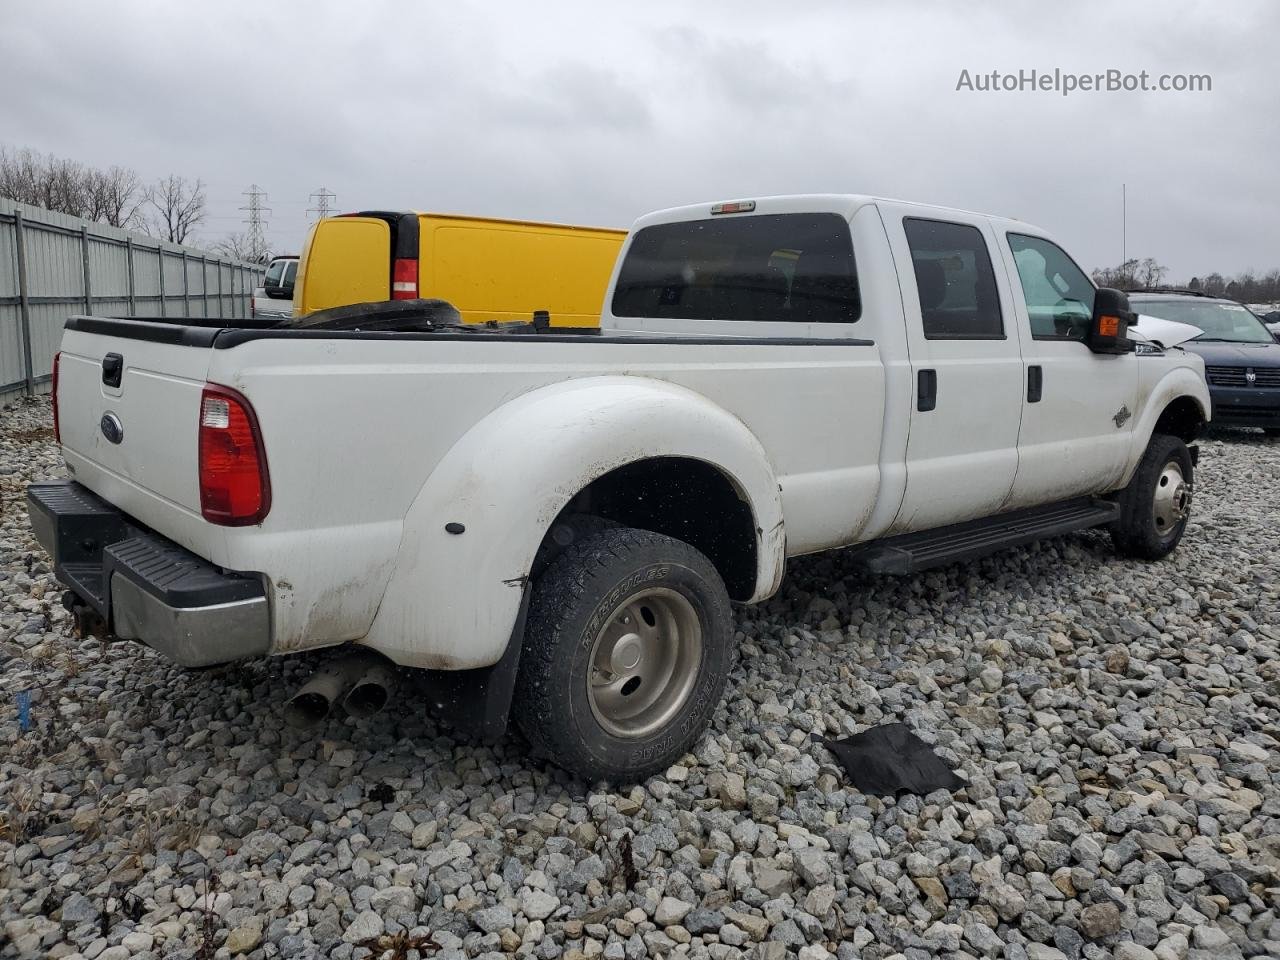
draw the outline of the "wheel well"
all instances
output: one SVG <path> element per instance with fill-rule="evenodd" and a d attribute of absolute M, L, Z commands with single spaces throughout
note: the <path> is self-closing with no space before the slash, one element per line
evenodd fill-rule
<path fill-rule="evenodd" d="M 1161 413 L 1152 432 L 1175 436 L 1188 443 L 1196 439 L 1204 428 L 1205 421 L 1198 404 L 1191 396 L 1181 396 L 1169 403 Z"/>
<path fill-rule="evenodd" d="M 757 539 L 753 512 L 734 482 L 713 466 L 697 459 L 678 457 L 658 457 L 621 466 L 594 480 L 565 507 L 561 514 L 586 513 L 607 518 L 625 526 L 652 531 L 684 541 L 703 553 L 719 571 L 731 598 L 746 601 L 754 592 L 758 566 Z"/>

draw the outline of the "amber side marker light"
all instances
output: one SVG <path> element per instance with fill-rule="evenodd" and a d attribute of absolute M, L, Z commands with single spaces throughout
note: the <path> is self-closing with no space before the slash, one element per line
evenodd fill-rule
<path fill-rule="evenodd" d="M 1099 317 L 1098 324 L 1098 334 L 1101 336 L 1107 336 L 1114 337 L 1119 335 L 1119 330 L 1120 320 L 1117 316 L 1104 315 Z"/>

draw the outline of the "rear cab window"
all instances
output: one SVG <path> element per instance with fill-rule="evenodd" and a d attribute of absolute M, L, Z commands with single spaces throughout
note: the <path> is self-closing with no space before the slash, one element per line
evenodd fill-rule
<path fill-rule="evenodd" d="M 620 270 L 611 305 L 613 315 L 622 317 L 736 321 L 854 324 L 861 316 L 861 305 L 848 221 L 836 213 L 792 213 L 677 222 L 644 227 L 634 235 Z"/>

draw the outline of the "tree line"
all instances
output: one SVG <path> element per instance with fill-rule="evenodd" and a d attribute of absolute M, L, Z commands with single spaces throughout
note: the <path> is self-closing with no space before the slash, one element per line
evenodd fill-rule
<path fill-rule="evenodd" d="M 72 160 L 48 155 L 29 149 L 12 150 L 0 146 L 0 197 L 120 228 L 137 230 L 160 239 L 179 244 L 186 243 L 205 218 L 205 188 L 203 182 L 172 174 L 149 183 L 143 181 L 136 171 L 118 166 L 100 169 Z"/>
<path fill-rule="evenodd" d="M 1094 269 L 1092 276 L 1098 286 L 1107 286 L 1125 290 L 1136 290 L 1160 287 L 1174 287 L 1249 303 L 1280 303 L 1280 268 L 1260 274 L 1250 269 L 1229 277 L 1216 272 L 1201 276 L 1195 276 L 1185 283 L 1166 283 L 1167 269 L 1152 258 L 1132 258 L 1115 267 Z"/>

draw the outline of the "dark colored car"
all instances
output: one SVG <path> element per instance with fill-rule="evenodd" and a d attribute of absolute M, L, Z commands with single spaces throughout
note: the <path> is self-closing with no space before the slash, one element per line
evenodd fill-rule
<path fill-rule="evenodd" d="M 1177 292 L 1136 292 L 1129 295 L 1132 309 L 1137 313 L 1196 326 L 1205 332 L 1182 346 L 1204 357 L 1206 376 L 1213 406 L 1213 425 L 1262 427 L 1269 436 L 1280 436 L 1280 343 L 1259 318 L 1241 304 L 1227 299 Z"/>

